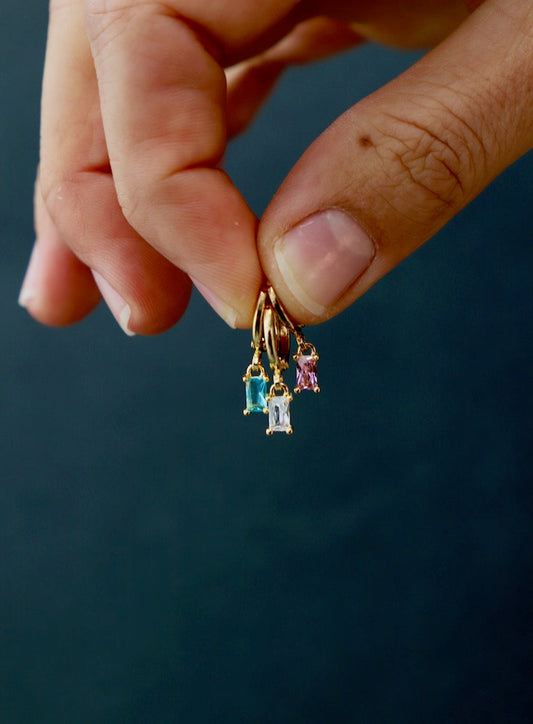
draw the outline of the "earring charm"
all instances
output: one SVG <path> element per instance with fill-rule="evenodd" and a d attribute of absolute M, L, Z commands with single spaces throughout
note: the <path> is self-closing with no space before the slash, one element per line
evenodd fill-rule
<path fill-rule="evenodd" d="M 284 432 L 290 436 L 293 432 L 290 414 L 290 403 L 293 398 L 285 384 L 280 381 L 273 384 L 267 399 L 268 402 L 269 425 L 265 433 L 270 436 L 275 432 Z"/>
<path fill-rule="evenodd" d="M 260 363 L 255 364 L 251 363 L 247 369 L 243 379 L 245 383 L 246 397 L 246 407 L 242 413 L 247 416 L 253 413 L 268 413 L 268 399 L 267 384 L 269 378 L 264 369 Z"/>
<path fill-rule="evenodd" d="M 296 386 L 293 392 L 299 393 L 305 390 L 311 390 L 316 393 L 320 392 L 317 376 L 317 364 L 319 357 L 314 346 L 310 343 L 303 340 L 298 340 L 298 349 L 293 358 L 296 363 Z"/>

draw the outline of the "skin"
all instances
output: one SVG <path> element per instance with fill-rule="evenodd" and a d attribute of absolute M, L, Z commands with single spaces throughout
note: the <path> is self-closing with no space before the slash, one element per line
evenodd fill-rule
<path fill-rule="evenodd" d="M 42 99 L 41 157 L 35 196 L 36 242 L 19 300 L 34 318 L 48 325 L 65 325 L 82 319 L 104 297 L 125 332 L 159 334 L 179 320 L 188 305 L 192 280 L 218 313 L 232 326 L 249 327 L 259 289 L 266 274 L 290 314 L 301 323 L 318 323 L 340 312 L 441 228 L 501 172 L 533 146 L 533 2 L 529 0 L 333 0 L 266 0 L 260 4 L 251 0 L 168 0 L 163 5 L 141 0 L 52 0 Z M 247 126 L 286 66 L 315 60 L 361 43 L 367 38 L 405 48 L 434 46 L 432 51 L 403 74 L 348 110 L 309 147 L 279 189 L 259 223 L 220 165 L 229 139 Z M 367 268 L 346 283 L 326 306 L 309 308 L 288 281 L 273 250 L 277 240 L 300 223 L 329 208 L 342 211 L 367 234 L 375 250 Z"/>

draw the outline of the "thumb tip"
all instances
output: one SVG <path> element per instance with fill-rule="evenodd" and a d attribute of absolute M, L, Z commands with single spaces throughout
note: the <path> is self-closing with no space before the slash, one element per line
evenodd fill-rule
<path fill-rule="evenodd" d="M 296 305 L 291 305 L 288 299 L 289 294 L 298 306 L 298 318 L 303 323 L 316 323 L 331 317 L 340 310 L 339 305 L 349 288 L 362 276 L 372 263 L 376 253 L 375 245 L 370 237 L 358 222 L 348 213 L 340 208 L 334 207 L 311 215 L 273 241 L 271 249 L 274 268 L 269 276 L 271 282 L 281 295 L 291 311 L 295 311 Z"/>

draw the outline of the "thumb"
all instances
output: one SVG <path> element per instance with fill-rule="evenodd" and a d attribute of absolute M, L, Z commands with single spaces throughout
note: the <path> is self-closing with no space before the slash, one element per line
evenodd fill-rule
<path fill-rule="evenodd" d="M 259 231 L 259 248 L 263 269 L 290 313 L 301 323 L 318 323 L 342 311 L 392 268 L 432 236 L 481 191 L 500 172 L 528 150 L 533 142 L 533 15 L 530 4 L 517 0 L 488 0 L 459 29 L 405 73 L 346 112 L 314 142 L 291 171 L 264 214 Z"/>

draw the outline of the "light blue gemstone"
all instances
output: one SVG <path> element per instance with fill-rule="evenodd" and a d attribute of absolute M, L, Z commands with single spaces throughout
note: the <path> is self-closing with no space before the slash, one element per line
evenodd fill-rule
<path fill-rule="evenodd" d="M 264 409 L 267 408 L 267 385 L 265 380 L 260 376 L 252 376 L 246 380 L 245 384 L 246 390 L 246 408 L 248 412 L 258 412 L 263 413 Z"/>

